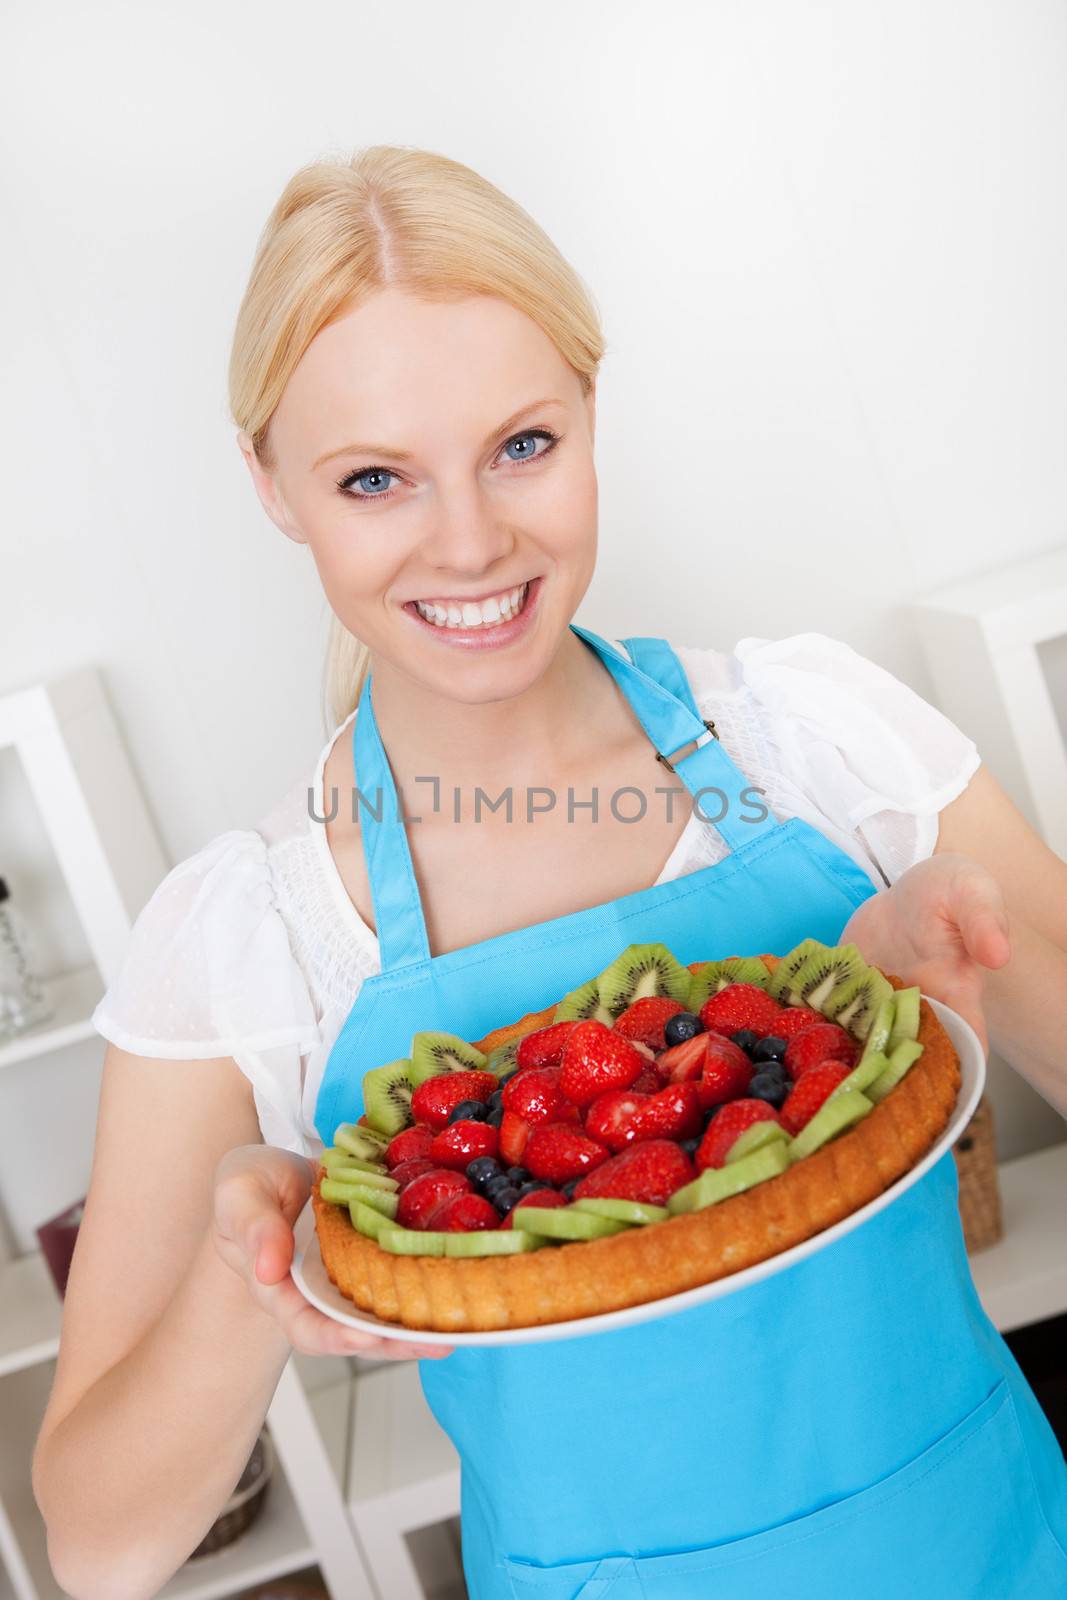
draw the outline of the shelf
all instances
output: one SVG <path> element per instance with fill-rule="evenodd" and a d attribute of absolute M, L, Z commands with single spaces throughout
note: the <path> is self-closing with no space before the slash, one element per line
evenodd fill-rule
<path fill-rule="evenodd" d="M 420 1527 L 459 1514 L 460 1465 L 454 1446 L 435 1420 L 424 1399 L 416 1361 L 393 1362 L 356 1380 L 349 1452 L 346 1499 L 353 1514 L 362 1521 L 375 1514 L 377 1505 L 382 1503 L 389 1521 L 404 1529 Z"/>
<path fill-rule="evenodd" d="M 104 986 L 96 967 L 91 964 L 44 982 L 43 986 L 53 1006 L 53 1016 L 34 1027 L 0 1044 L 0 1068 L 7 1067 L 80 1041 L 98 1036 L 91 1022 L 91 1016 L 104 991 Z"/>
<path fill-rule="evenodd" d="M 36 1251 L 0 1265 L 0 1377 L 50 1359 L 57 1354 L 62 1315 L 62 1303 L 43 1255 Z"/>
<path fill-rule="evenodd" d="M 1067 1143 L 1062 1143 L 998 1166 L 1004 1235 L 998 1243 L 970 1256 L 971 1271 L 986 1313 L 1002 1333 L 1067 1311 Z"/>

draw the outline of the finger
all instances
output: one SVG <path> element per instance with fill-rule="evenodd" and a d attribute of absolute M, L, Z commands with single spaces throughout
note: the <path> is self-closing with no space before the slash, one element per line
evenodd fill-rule
<path fill-rule="evenodd" d="M 967 871 L 959 881 L 955 912 L 957 924 L 967 952 L 980 965 L 993 969 L 1003 967 L 1010 958 L 1011 950 L 1008 917 L 1001 889 L 995 878 L 982 867 Z"/>

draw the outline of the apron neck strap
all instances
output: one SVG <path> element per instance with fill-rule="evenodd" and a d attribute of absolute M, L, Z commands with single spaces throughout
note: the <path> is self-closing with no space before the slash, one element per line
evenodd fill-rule
<path fill-rule="evenodd" d="M 731 851 L 775 825 L 768 811 L 759 821 L 739 815 L 738 807 L 760 805 L 743 797 L 747 782 L 701 716 L 677 655 L 663 639 L 626 639 L 632 660 L 594 632 L 572 623 L 571 630 L 597 653 L 627 699 L 656 752 L 689 789 L 706 820 L 716 826 Z M 362 688 L 353 731 L 353 753 L 363 848 L 374 910 L 382 971 L 431 959 L 425 921 L 395 784 L 375 718 L 369 673 Z M 697 748 L 673 765 L 666 758 L 696 740 Z M 709 807 L 705 799 L 709 793 L 715 795 Z"/>

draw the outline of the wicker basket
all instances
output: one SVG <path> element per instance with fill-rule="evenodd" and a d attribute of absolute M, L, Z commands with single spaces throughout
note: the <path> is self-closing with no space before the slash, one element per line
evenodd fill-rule
<path fill-rule="evenodd" d="M 269 1486 L 273 1469 L 273 1451 L 269 1435 L 265 1429 L 260 1434 L 239 1481 L 220 1514 L 201 1542 L 187 1559 L 191 1561 L 207 1556 L 232 1544 L 253 1525 L 262 1510 Z"/>
<path fill-rule="evenodd" d="M 992 1108 L 987 1096 L 983 1093 L 972 1117 L 953 1147 L 959 1182 L 959 1205 L 966 1248 L 971 1254 L 980 1251 L 1001 1240 L 1003 1229 Z"/>

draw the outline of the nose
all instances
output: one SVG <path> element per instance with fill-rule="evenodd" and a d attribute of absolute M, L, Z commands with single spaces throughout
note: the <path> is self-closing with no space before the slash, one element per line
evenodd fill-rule
<path fill-rule="evenodd" d="M 431 514 L 431 525 L 422 543 L 422 555 L 428 564 L 441 571 L 472 576 L 481 575 L 511 553 L 516 543 L 514 531 L 491 499 L 468 487 L 441 494 L 436 498 Z"/>

